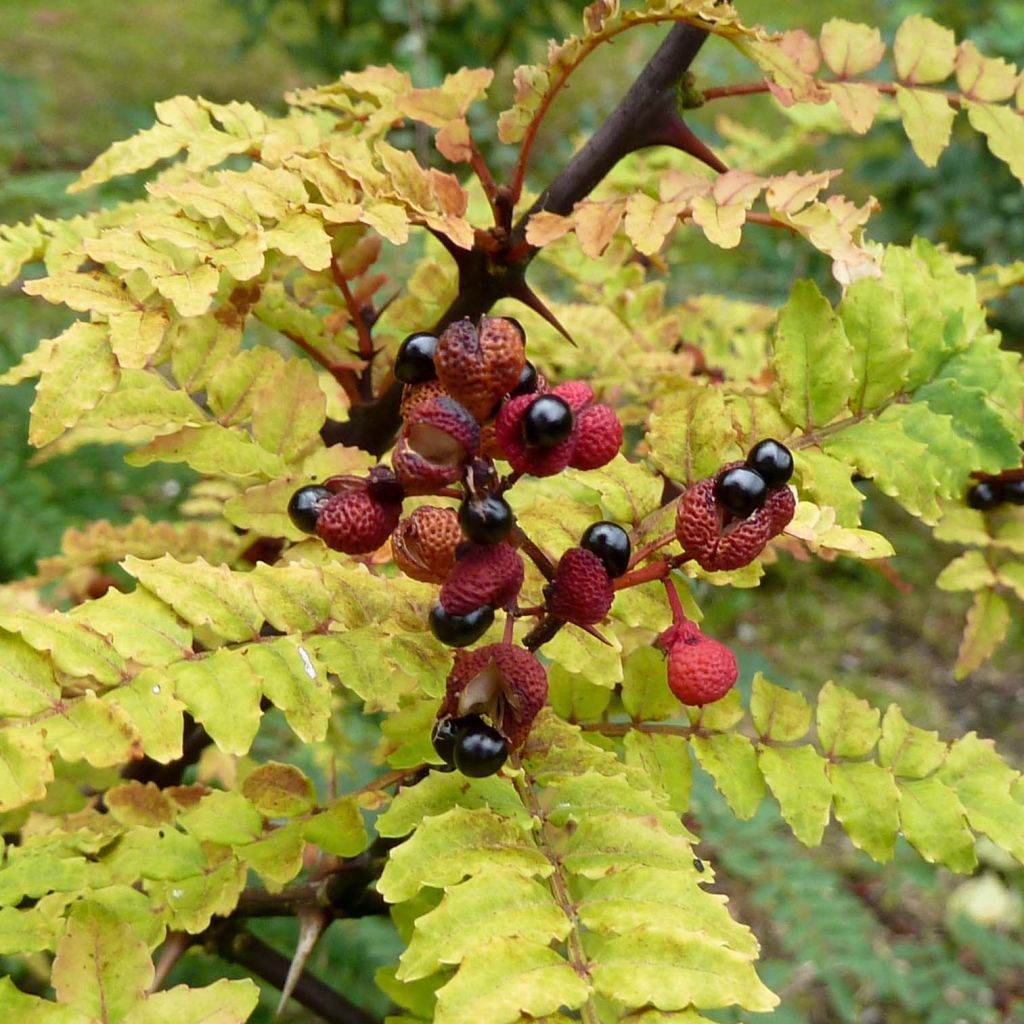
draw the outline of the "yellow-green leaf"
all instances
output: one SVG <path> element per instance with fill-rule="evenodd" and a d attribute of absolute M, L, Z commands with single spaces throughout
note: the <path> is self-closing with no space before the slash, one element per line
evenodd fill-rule
<path fill-rule="evenodd" d="M 758 763 L 765 780 L 778 802 L 783 817 L 790 826 L 794 834 L 805 846 L 818 846 L 828 822 L 832 798 L 832 788 L 826 769 L 826 761 L 811 746 L 790 747 L 762 747 L 759 752 Z"/>
<path fill-rule="evenodd" d="M 897 73 L 901 81 L 919 84 L 941 82 L 953 72 L 957 53 L 954 33 L 929 18 L 915 14 L 907 18 L 899 27 L 895 36 L 893 52 Z"/>

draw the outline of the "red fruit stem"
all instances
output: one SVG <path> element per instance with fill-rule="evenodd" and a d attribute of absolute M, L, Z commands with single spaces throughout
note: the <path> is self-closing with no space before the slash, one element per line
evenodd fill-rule
<path fill-rule="evenodd" d="M 613 586 L 616 591 L 658 580 L 664 580 L 673 569 L 677 568 L 692 558 L 685 551 L 679 555 L 664 558 L 628 573 L 613 581 Z"/>
<path fill-rule="evenodd" d="M 523 475 L 521 471 L 513 471 L 502 479 L 497 489 L 497 494 L 502 495 L 513 486 Z"/>
<path fill-rule="evenodd" d="M 675 584 L 667 577 L 662 580 L 673 616 L 673 624 L 677 626 L 686 621 L 689 621 L 684 611 Z"/>
<path fill-rule="evenodd" d="M 510 612 L 506 612 L 506 616 L 505 621 L 503 637 L 503 644 L 510 645 L 513 643 L 514 635 L 514 626 L 515 620 L 514 615 Z"/>
<path fill-rule="evenodd" d="M 676 535 L 674 529 L 657 538 L 646 545 L 640 548 L 635 552 L 630 560 L 628 567 L 631 569 L 641 561 L 662 547 L 676 539 Z"/>

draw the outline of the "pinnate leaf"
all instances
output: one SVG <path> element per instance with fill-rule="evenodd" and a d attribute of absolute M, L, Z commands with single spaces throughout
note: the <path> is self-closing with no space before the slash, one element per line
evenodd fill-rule
<path fill-rule="evenodd" d="M 949 143 L 956 111 L 941 94 L 927 90 L 897 86 L 896 100 L 906 133 L 917 155 L 926 166 L 934 167 Z"/>
<path fill-rule="evenodd" d="M 897 73 L 901 81 L 914 84 L 939 83 L 953 73 L 957 52 L 954 33 L 930 19 L 920 15 L 912 15 L 903 21 L 896 33 L 893 50 Z"/>
<path fill-rule="evenodd" d="M 826 299 L 811 281 L 798 281 L 779 317 L 772 354 L 772 363 L 780 393 L 780 408 L 792 423 L 805 428 L 827 424 L 845 408 L 854 384 L 851 368 L 852 351 L 841 322 Z"/>
<path fill-rule="evenodd" d="M 826 770 L 827 762 L 810 746 L 794 747 L 761 747 L 758 757 L 758 764 L 768 786 L 778 802 L 783 816 L 797 838 L 806 846 L 818 846 L 828 821 L 832 798 L 832 786 Z"/>

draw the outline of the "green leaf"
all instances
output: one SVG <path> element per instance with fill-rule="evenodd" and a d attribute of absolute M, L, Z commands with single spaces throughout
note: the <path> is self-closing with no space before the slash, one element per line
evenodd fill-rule
<path fill-rule="evenodd" d="M 24 1024 L 93 1024 L 93 1020 L 88 1013 L 70 1006 L 59 1005 L 21 992 L 9 977 L 1 977 L 0 982 L 0 1012 L 5 1020 L 24 1022 Z"/>
<path fill-rule="evenodd" d="M 651 416 L 647 439 L 653 459 L 658 468 L 672 479 L 685 483 L 690 483 L 716 472 L 723 462 L 743 455 L 732 434 L 732 425 L 721 390 L 693 381 L 680 381 L 674 390 L 659 402 Z"/>
<path fill-rule="evenodd" d="M 904 20 L 897 30 L 893 47 L 893 52 L 897 73 L 901 81 L 921 84 L 941 82 L 952 74 L 957 53 L 954 33 L 929 18 L 915 14 Z"/>
<path fill-rule="evenodd" d="M 835 814 L 854 844 L 879 862 L 886 862 L 892 858 L 899 824 L 898 808 L 900 796 L 892 774 L 884 768 L 869 761 L 829 764 L 828 771 L 834 793 Z"/>
<path fill-rule="evenodd" d="M 310 270 L 325 270 L 331 263 L 331 240 L 319 219 L 307 213 L 296 212 L 285 217 L 273 228 L 264 233 L 264 240 L 267 247 L 276 249 L 287 255 L 295 258 Z"/>
<path fill-rule="evenodd" d="M 957 111 L 942 94 L 927 90 L 906 88 L 896 85 L 897 106 L 902 119 L 904 128 L 916 154 L 927 167 L 934 167 L 949 144 Z"/>
<path fill-rule="evenodd" d="M 57 669 L 75 678 L 92 677 L 104 686 L 119 683 L 126 672 L 126 664 L 108 638 L 58 612 L 53 612 L 47 615 L 31 615 L 27 613 L 0 615 L 0 627 L 20 634 L 25 641 L 37 650 L 49 652 Z"/>
<path fill-rule="evenodd" d="M 812 498 L 820 506 L 835 508 L 837 521 L 841 526 L 856 527 L 860 522 L 860 509 L 864 501 L 864 496 L 852 482 L 850 468 L 846 462 L 831 456 L 816 448 L 806 448 L 794 452 L 795 468 L 799 481 L 800 496 Z"/>
<path fill-rule="evenodd" d="M 670 808 L 680 814 L 685 813 L 689 808 L 692 779 L 692 765 L 687 742 L 683 737 L 643 732 L 633 729 L 624 738 L 626 764 L 642 770 L 656 788 L 665 794 Z"/>
<path fill-rule="evenodd" d="M 52 708 L 60 698 L 60 688 L 54 677 L 53 668 L 49 659 L 37 651 L 16 634 L 0 635 L 0 717 L 27 717 Z"/>
<path fill-rule="evenodd" d="M 878 750 L 879 764 L 899 777 L 919 779 L 929 775 L 941 765 L 946 756 L 946 745 L 939 740 L 937 732 L 925 730 L 909 724 L 898 706 L 890 705 L 885 714 L 882 723 L 882 732 Z"/>
<path fill-rule="evenodd" d="M 224 649 L 193 661 L 176 663 L 170 670 L 175 695 L 184 703 L 192 716 L 202 724 L 216 745 L 227 754 L 243 755 L 247 753 L 258 730 L 261 716 L 260 701 L 262 694 L 261 681 L 246 658 L 240 652 Z"/>
<path fill-rule="evenodd" d="M 292 817 L 305 813 L 315 806 L 316 794 L 312 781 L 299 769 L 291 765 L 270 761 L 258 767 L 246 777 L 242 785 L 242 795 L 255 806 L 259 813 L 269 818 Z"/>
<path fill-rule="evenodd" d="M 794 286 L 789 300 L 780 313 L 774 339 L 771 363 L 781 395 L 780 408 L 791 422 L 806 429 L 827 424 L 844 410 L 853 391 L 854 379 L 851 369 L 853 352 L 841 322 L 813 281 L 798 281 Z"/>
<path fill-rule="evenodd" d="M 862 421 L 825 440 L 822 446 L 827 454 L 841 459 L 853 466 L 863 475 L 874 480 L 882 492 L 897 499 L 908 511 L 930 524 L 938 519 L 939 511 L 936 496 L 938 482 L 928 470 L 929 450 L 926 445 L 909 437 L 897 421 L 877 419 Z"/>
<path fill-rule="evenodd" d="M 689 740 L 700 766 L 712 777 L 716 787 L 722 794 L 737 817 L 746 820 L 753 816 L 765 795 L 764 781 L 754 748 L 748 738 L 730 733 L 694 737 Z"/>
<path fill-rule="evenodd" d="M 313 843 L 325 852 L 340 857 L 353 857 L 362 852 L 370 844 L 358 807 L 352 798 L 345 797 L 332 802 L 326 809 L 307 819 L 304 830 L 307 841 Z"/>
<path fill-rule="evenodd" d="M 560 717 L 570 722 L 586 721 L 598 718 L 610 703 L 612 692 L 608 689 L 592 683 L 584 676 L 565 671 L 558 663 L 548 665 L 548 703 Z"/>
<path fill-rule="evenodd" d="M 818 846 L 828 822 L 832 798 L 832 788 L 827 772 L 827 762 L 810 745 L 790 748 L 760 747 L 758 764 L 766 782 L 779 804 L 782 815 L 800 841 L 807 846 Z"/>
<path fill-rule="evenodd" d="M 901 390 L 911 358 L 906 327 L 896 295 L 890 287 L 877 278 L 861 278 L 848 287 L 838 310 L 847 338 L 852 348 L 856 380 L 850 405 L 854 415 L 873 408 Z"/>
<path fill-rule="evenodd" d="M 235 854 L 259 875 L 268 888 L 280 888 L 296 877 L 304 868 L 304 855 L 307 848 L 303 822 L 295 821 L 286 825 L 271 829 L 264 838 L 233 847 Z"/>
<path fill-rule="evenodd" d="M 1008 106 L 988 103 L 976 103 L 965 100 L 964 104 L 972 127 L 984 134 L 989 148 L 994 155 L 1005 162 L 1018 181 L 1024 182 L 1024 124 L 1019 112 Z"/>
<path fill-rule="evenodd" d="M 227 641 L 242 641 L 257 638 L 263 618 L 244 574 L 231 572 L 226 566 L 211 566 L 201 557 L 190 563 L 184 563 L 167 556 L 147 562 L 129 555 L 122 564 L 126 571 L 170 606 L 186 621 L 194 625 L 208 627 Z"/>
<path fill-rule="evenodd" d="M 240 652 L 259 681 L 264 695 L 284 713 L 290 727 L 303 742 L 317 742 L 325 737 L 330 716 L 332 691 L 328 678 L 328 670 L 317 657 L 314 649 L 296 637 L 283 637 L 266 644 L 252 644 Z"/>
<path fill-rule="evenodd" d="M 857 758 L 867 756 L 880 738 L 880 712 L 866 701 L 829 681 L 823 687 L 819 694 L 816 717 L 819 741 L 823 749 L 829 757 Z"/>
<path fill-rule="evenodd" d="M 897 782 L 900 793 L 900 820 L 902 833 L 909 843 L 930 863 L 939 863 L 957 872 L 966 873 L 972 871 L 977 865 L 974 839 L 965 822 L 963 809 L 955 791 L 935 777 Z"/>
<path fill-rule="evenodd" d="M 751 717 L 761 740 L 771 739 L 777 742 L 794 742 L 803 738 L 809 729 L 812 717 L 812 711 L 807 701 L 800 693 L 783 688 L 768 681 L 760 671 L 754 675 L 750 707 Z"/>
<path fill-rule="evenodd" d="M 964 779 L 957 784 L 956 792 L 971 827 L 989 838 L 999 847 L 1009 852 L 1020 862 L 1024 862 L 1024 804 L 1017 801 L 1010 793 L 1008 785 L 994 785 L 991 779 L 985 776 L 977 776 Z"/>
<path fill-rule="evenodd" d="M 993 590 L 983 589 L 976 593 L 971 607 L 968 611 L 966 623 L 959 649 L 954 674 L 960 680 L 983 665 L 1000 645 L 1007 635 L 1011 620 L 1010 611 L 1006 601 Z"/>
<path fill-rule="evenodd" d="M 123 656 L 144 666 L 164 666 L 191 656 L 193 639 L 191 630 L 181 622 L 168 606 L 148 591 L 140 589 L 126 595 L 113 589 L 99 599 L 78 606 L 69 612 L 69 618 L 82 623 L 101 635 L 109 637 Z"/>
<path fill-rule="evenodd" d="M 0 811 L 7 811 L 42 798 L 46 792 L 46 784 L 52 780 L 54 775 L 50 758 L 42 745 L 42 738 L 36 729 L 22 729 L 8 728 L 0 731 Z"/>
<path fill-rule="evenodd" d="M 256 477 L 269 480 L 287 474 L 287 464 L 279 456 L 260 447 L 243 432 L 215 424 L 205 424 L 201 426 L 186 426 L 172 433 L 157 437 L 146 445 L 128 454 L 125 461 L 134 466 L 146 466 L 156 462 L 184 462 L 201 474 L 241 479 Z"/>
<path fill-rule="evenodd" d="M 588 985 L 559 954 L 544 945 L 515 939 L 495 938 L 466 957 L 455 977 L 438 990 L 435 1024 L 478 1024 L 483 1018 L 494 1024 L 511 1024 L 525 1014 L 532 1018 L 544 1017 L 563 1007 L 575 1010 L 588 999 Z"/>
<path fill-rule="evenodd" d="M 239 895 L 245 886 L 247 871 L 245 864 L 229 857 L 214 868 L 208 868 L 203 874 L 172 881 L 154 881 L 147 883 L 146 888 L 153 907 L 162 917 L 169 929 L 186 931 L 195 935 L 207 928 L 214 916 L 228 916 L 237 906 Z"/>
<path fill-rule="evenodd" d="M 55 440 L 66 430 L 74 425 L 117 385 L 119 377 L 117 365 L 110 347 L 108 326 L 77 321 L 54 341 L 49 363 L 40 377 L 31 413 L 32 417 L 28 443 L 40 448 Z"/>
<path fill-rule="evenodd" d="M 166 764 L 182 755 L 183 720 L 185 705 L 173 695 L 173 687 L 168 684 L 164 673 L 156 671 L 143 671 L 129 685 L 118 687 L 103 698 L 121 709 L 140 739 L 142 749 L 148 757 Z"/>
<path fill-rule="evenodd" d="M 131 759 L 138 737 L 123 710 L 116 704 L 97 697 L 90 690 L 84 697 L 72 702 L 65 713 L 48 719 L 44 735 L 44 742 L 48 750 L 57 752 L 66 761 L 85 761 L 97 767 L 106 767 L 125 762 Z"/>
<path fill-rule="evenodd" d="M 252 418 L 253 438 L 262 448 L 279 456 L 287 463 L 291 463 L 321 444 L 319 432 L 324 423 L 326 402 L 315 371 L 309 363 L 297 359 L 288 360 L 254 393 Z"/>
<path fill-rule="evenodd" d="M 992 587 L 996 584 L 996 572 L 989 564 L 983 552 L 978 550 L 970 550 L 955 559 L 945 567 L 936 580 L 936 586 L 945 591 L 979 590 Z"/>
<path fill-rule="evenodd" d="M 171 989 L 150 994 L 145 1001 L 135 1006 L 124 1020 L 124 1024 L 244 1024 L 255 1009 L 259 999 L 259 989 L 251 979 L 233 980 L 222 979 L 204 987 L 194 989 L 181 984 Z"/>
<path fill-rule="evenodd" d="M 34 279 L 26 282 L 22 289 L 29 295 L 39 296 L 54 304 L 63 304 L 78 312 L 92 312 L 109 315 L 131 310 L 136 304 L 123 283 L 102 272 L 76 273 L 72 272 L 59 272 L 48 277 Z M 102 333 L 107 334 L 105 326 Z"/>
<path fill-rule="evenodd" d="M 448 889 L 439 906 L 417 920 L 412 940 L 401 957 L 397 979 L 411 981 L 426 977 L 446 965 L 458 964 L 492 938 L 507 937 L 541 945 L 564 940 L 571 929 L 570 921 L 554 901 L 547 886 L 517 873 L 496 869 Z"/>
<path fill-rule="evenodd" d="M 179 815 L 179 824 L 192 836 L 202 842 L 214 843 L 225 846 L 244 844 L 257 838 L 262 834 L 263 826 L 260 812 L 240 793 L 228 791 L 214 791 L 205 796 L 193 807 Z"/>
<path fill-rule="evenodd" d="M 112 912 L 95 904 L 78 903 L 69 911 L 67 928 L 58 946 L 52 972 L 52 983 L 59 1001 L 83 1011 L 105 1024 L 117 1024 L 143 997 L 155 975 L 146 945 L 134 936 L 130 927 L 116 919 Z"/>
<path fill-rule="evenodd" d="M 621 696 L 624 708 L 635 721 L 660 720 L 676 717 L 680 714 L 680 703 L 668 687 L 665 655 L 651 645 L 634 650 L 623 662 L 623 678 Z"/>
<path fill-rule="evenodd" d="M 820 43 L 823 61 L 840 78 L 860 76 L 873 69 L 881 62 L 885 51 L 885 45 L 877 28 L 850 22 L 840 18 L 831 18 L 822 25 L 820 36 Z"/>
<path fill-rule="evenodd" d="M 682 1009 L 692 1005 L 710 1008 L 737 1004 L 753 1012 L 766 1012 L 778 1005 L 779 1000 L 758 978 L 747 957 L 712 943 L 697 943 L 666 930 L 651 926 L 611 940 L 602 945 L 591 975 L 597 992 L 632 1008 L 654 1005 L 663 1010 Z"/>
<path fill-rule="evenodd" d="M 412 898 L 422 886 L 447 887 L 499 865 L 527 877 L 535 876 L 548 877 L 553 866 L 518 824 L 489 810 L 455 807 L 440 815 L 425 819 L 412 837 L 392 852 L 378 883 L 378 890 L 390 904 Z"/>

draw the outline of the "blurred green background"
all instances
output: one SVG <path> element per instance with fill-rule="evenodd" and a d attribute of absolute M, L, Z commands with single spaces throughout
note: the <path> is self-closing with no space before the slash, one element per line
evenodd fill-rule
<path fill-rule="evenodd" d="M 543 57 L 547 38 L 576 31 L 583 3 L 543 0 L 9 0 L 0 3 L 0 222 L 73 215 L 95 202 L 111 203 L 140 193 L 141 180 L 118 180 L 89 195 L 68 197 L 64 187 L 108 144 L 152 123 L 153 102 L 181 93 L 282 109 L 282 93 L 372 63 L 395 63 L 426 87 L 461 66 L 489 65 L 497 71 L 489 109 L 478 113 L 474 128 L 499 174 L 511 161 L 495 140 L 494 114 L 509 102 L 513 66 Z M 767 815 L 740 827 L 701 789 L 697 807 L 709 857 L 720 858 L 737 911 L 754 925 L 766 946 L 768 980 L 787 995 L 773 1021 L 991 1022 L 1024 1019 L 1024 945 L 1021 939 L 1021 872 L 993 857 L 970 883 L 935 871 L 904 850 L 894 866 L 879 870 L 833 835 L 823 851 L 803 852 Z M 958 685 L 951 673 L 968 598 L 934 591 L 933 580 L 953 552 L 872 491 L 869 524 L 892 538 L 898 553 L 892 567 L 912 588 L 905 593 L 868 565 L 778 562 L 760 589 L 703 595 L 712 631 L 742 651 L 746 677 L 761 667 L 775 680 L 815 692 L 828 677 L 879 703 L 897 699 L 913 721 L 956 735 L 972 729 L 997 738 L 1004 753 L 1024 757 L 1023 660 L 1020 625 L 993 663 Z M 869 229 L 876 240 L 905 242 L 918 233 L 988 263 L 1024 258 L 1024 191 L 965 127 L 934 170 L 920 164 L 897 126 L 879 124 L 864 138 L 815 137 L 788 153 L 779 168 L 848 167 L 840 188 L 854 198 L 876 195 L 884 207 Z M 95 519 L 172 516 L 191 478 L 177 466 L 129 471 L 117 449 L 92 447 L 36 464 L 25 440 L 32 385 L 0 389 L 0 582 L 30 575 L 38 558 L 56 552 L 63 529 Z M 736 0 L 745 20 L 812 31 L 834 15 L 879 24 L 888 40 L 904 16 L 925 12 L 977 42 L 984 52 L 1013 60 L 1024 54 L 1024 5 L 1019 1 L 827 0 L 813 9 L 792 0 Z M 797 275 L 827 279 L 827 267 L 808 249 L 768 232 L 748 232 L 741 249 L 724 253 L 694 239 L 680 250 L 685 259 L 668 280 L 671 301 L 708 290 L 764 302 L 780 303 Z M 561 167 L 576 141 L 600 123 L 664 33 L 647 29 L 630 34 L 586 63 L 552 110 L 532 167 L 539 188 Z M 353 998 L 382 1013 L 386 1005 L 368 982 L 374 969 L 394 955 L 394 935 L 384 922 L 335 924 L 312 965 Z M 0 291 L 0 373 L 66 324 L 66 315 L 21 295 L 17 282 Z M 786 127 L 768 99 L 730 100 L 693 115 L 697 130 L 716 143 L 714 117 L 721 112 L 769 131 Z M 711 40 L 694 66 L 700 82 L 721 83 L 756 77 L 728 46 Z M 1024 311 L 1008 300 L 996 308 L 995 319 L 1011 348 L 1024 347 Z M 195 983 L 234 969 L 197 955 L 178 970 Z M 292 922 L 269 922 L 259 932 L 284 951 L 295 936 Z M 267 992 L 259 1019 L 268 1021 L 273 994 Z M 954 916 L 949 905 L 972 912 L 974 919 Z"/>

